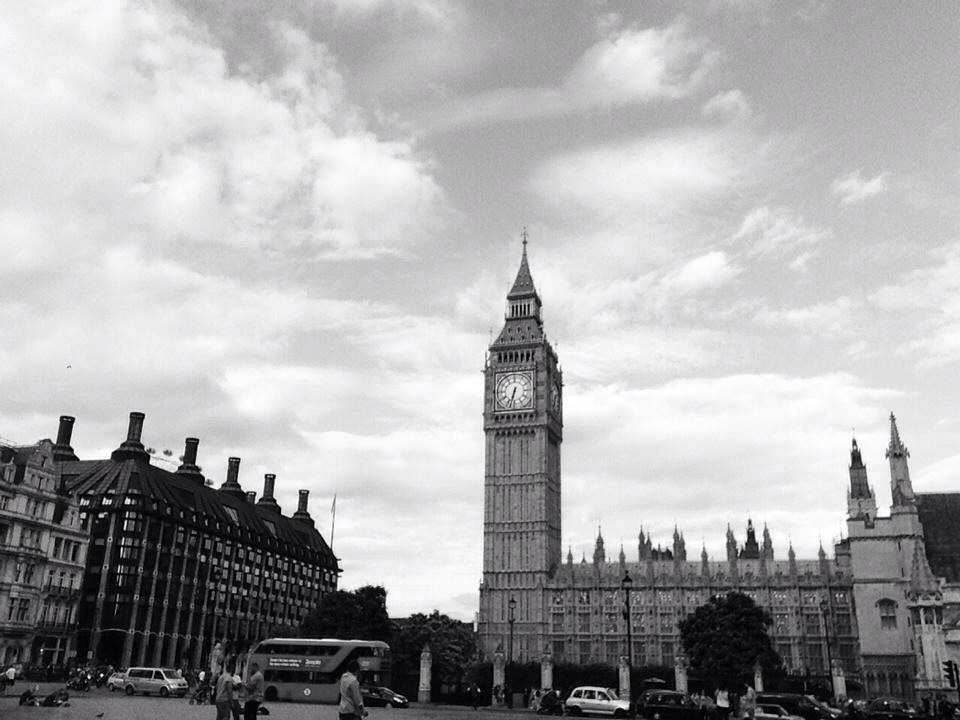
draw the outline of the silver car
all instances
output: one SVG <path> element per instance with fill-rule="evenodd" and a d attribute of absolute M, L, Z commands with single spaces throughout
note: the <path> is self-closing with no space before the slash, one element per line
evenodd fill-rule
<path fill-rule="evenodd" d="M 183 697 L 188 689 L 188 683 L 176 670 L 167 668 L 137 667 L 128 668 L 124 685 L 124 690 L 127 695 L 132 695 L 136 693 L 141 693 L 145 695 L 158 694 L 162 697 L 174 696 Z"/>

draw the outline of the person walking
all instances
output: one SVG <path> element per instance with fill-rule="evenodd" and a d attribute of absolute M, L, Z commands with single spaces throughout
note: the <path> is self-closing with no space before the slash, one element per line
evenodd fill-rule
<path fill-rule="evenodd" d="M 217 679 L 214 693 L 216 709 L 216 720 L 231 720 L 234 697 L 233 682 L 233 668 L 226 665 L 224 665 L 220 674 Z"/>
<path fill-rule="evenodd" d="M 264 676 L 260 671 L 258 663 L 252 662 L 249 667 L 249 673 L 247 681 L 245 685 L 246 697 L 246 701 L 244 705 L 243 714 L 244 720 L 256 720 L 259 707 L 263 700 L 264 688 Z"/>
<path fill-rule="evenodd" d="M 359 670 L 359 662 L 355 659 L 351 659 L 348 663 L 346 672 L 341 676 L 340 685 L 339 720 L 359 720 L 369 714 L 364 706 L 356 674 Z"/>
<path fill-rule="evenodd" d="M 745 717 L 750 720 L 754 720 L 757 705 L 756 698 L 756 691 L 748 681 L 745 685 L 745 690 L 741 700 L 741 708 Z"/>

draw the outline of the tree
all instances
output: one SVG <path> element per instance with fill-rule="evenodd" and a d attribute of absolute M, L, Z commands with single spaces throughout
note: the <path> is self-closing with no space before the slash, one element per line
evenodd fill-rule
<path fill-rule="evenodd" d="M 418 613 L 394 623 L 394 639 L 391 645 L 396 671 L 400 673 L 413 673 L 419 671 L 420 654 L 425 644 L 429 645 L 432 656 L 432 674 L 434 684 L 454 688 L 462 683 L 468 666 L 475 660 L 477 650 L 476 637 L 470 624 L 455 620 L 435 610 L 429 615 Z"/>
<path fill-rule="evenodd" d="M 692 674 L 709 680 L 715 685 L 736 689 L 745 682 L 752 681 L 755 666 L 759 664 L 767 677 L 782 675 L 781 660 L 774 649 L 767 631 L 772 622 L 769 613 L 757 606 L 751 598 L 741 593 L 731 592 L 724 596 L 713 596 L 707 604 L 698 608 L 679 624 L 682 642 Z"/>
<path fill-rule="evenodd" d="M 381 586 L 365 586 L 353 591 L 338 591 L 324 595 L 319 605 L 306 616 L 300 630 L 303 637 L 375 640 L 390 642 L 392 629 L 386 608 L 386 590 Z"/>

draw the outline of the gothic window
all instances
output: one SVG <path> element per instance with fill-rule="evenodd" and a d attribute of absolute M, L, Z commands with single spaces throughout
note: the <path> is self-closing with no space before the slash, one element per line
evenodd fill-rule
<path fill-rule="evenodd" d="M 552 613 L 552 620 L 551 627 L 553 632 L 562 632 L 564 628 L 564 616 L 563 612 L 556 612 L 556 611 Z"/>
<path fill-rule="evenodd" d="M 562 606 L 564 602 L 563 592 L 556 592 L 553 597 L 553 604 L 558 606 Z"/>
<path fill-rule="evenodd" d="M 834 615 L 836 626 L 836 635 L 849 635 L 853 634 L 852 622 L 850 614 L 845 612 L 839 612 Z"/>
<path fill-rule="evenodd" d="M 607 612 L 605 615 L 604 630 L 608 633 L 616 633 L 619 629 L 618 614 L 614 612 Z"/>
<path fill-rule="evenodd" d="M 665 613 L 660 615 L 659 627 L 661 632 L 671 632 L 674 628 L 675 624 L 673 614 Z"/>
<path fill-rule="evenodd" d="M 844 590 L 835 590 L 833 593 L 833 597 L 834 603 L 840 605 L 844 605 L 848 603 L 847 592 Z"/>
<path fill-rule="evenodd" d="M 674 649 L 674 642 L 663 642 L 661 646 L 661 664 L 668 667 L 673 665 L 675 660 Z"/>
<path fill-rule="evenodd" d="M 776 635 L 786 635 L 790 633 L 790 617 L 788 613 L 774 613 L 774 630 Z"/>
<path fill-rule="evenodd" d="M 578 631 L 582 633 L 586 633 L 590 632 L 590 612 L 581 612 L 578 617 Z"/>
<path fill-rule="evenodd" d="M 877 602 L 877 606 L 880 620 L 880 628 L 890 630 L 897 628 L 896 607 L 896 603 L 892 600 L 888 599 L 884 599 Z"/>
<path fill-rule="evenodd" d="M 589 591 L 580 591 L 578 595 L 578 604 L 585 605 L 589 605 L 590 601 Z"/>
<path fill-rule="evenodd" d="M 820 616 L 812 613 L 808 613 L 804 615 L 804 632 L 808 635 L 820 635 Z"/>

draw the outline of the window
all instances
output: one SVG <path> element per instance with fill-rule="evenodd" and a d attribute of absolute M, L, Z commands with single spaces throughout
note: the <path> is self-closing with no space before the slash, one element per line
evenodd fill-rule
<path fill-rule="evenodd" d="M 662 665 L 667 666 L 672 666 L 675 660 L 674 651 L 674 642 L 664 642 L 661 647 L 662 659 Z"/>
<path fill-rule="evenodd" d="M 553 632 L 562 632 L 564 625 L 564 614 L 561 612 L 553 612 L 552 615 L 552 619 L 551 628 Z"/>
<path fill-rule="evenodd" d="M 808 635 L 818 635 L 821 633 L 820 616 L 812 613 L 806 613 L 804 616 L 804 632 Z"/>
<path fill-rule="evenodd" d="M 774 632 L 778 635 L 787 635 L 790 631 L 790 615 L 787 613 L 778 613 L 780 612 L 774 614 Z"/>
<path fill-rule="evenodd" d="M 888 599 L 884 599 L 877 602 L 877 606 L 878 610 L 881 628 L 887 630 L 897 629 L 896 604 L 893 600 Z"/>
<path fill-rule="evenodd" d="M 578 628 L 579 632 L 590 632 L 590 612 L 584 612 L 579 614 L 578 619 Z"/>

